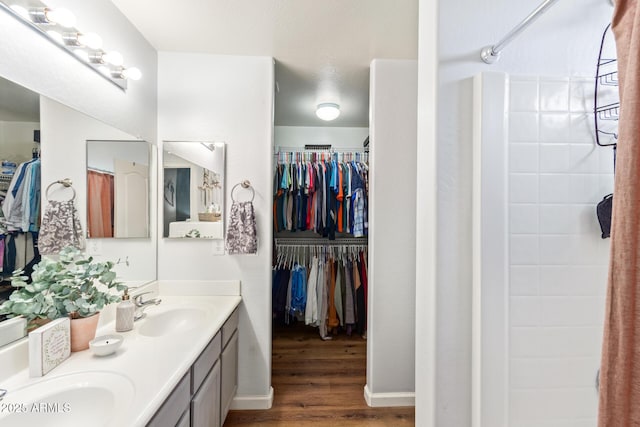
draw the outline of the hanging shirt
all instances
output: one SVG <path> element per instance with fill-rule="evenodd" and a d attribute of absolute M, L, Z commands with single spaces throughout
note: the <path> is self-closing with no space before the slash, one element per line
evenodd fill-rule
<path fill-rule="evenodd" d="M 308 280 L 307 287 L 307 300 L 305 308 L 305 325 L 314 325 L 317 321 L 318 316 L 317 305 L 317 290 L 316 290 L 318 271 L 318 257 L 313 257 L 312 264 Z"/>

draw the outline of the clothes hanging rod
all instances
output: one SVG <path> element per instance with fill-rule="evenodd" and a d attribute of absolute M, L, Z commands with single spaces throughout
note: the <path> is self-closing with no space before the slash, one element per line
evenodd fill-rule
<path fill-rule="evenodd" d="M 363 237 L 361 238 L 338 238 L 335 240 L 330 240 L 315 238 L 275 238 L 277 247 L 286 246 L 328 246 L 351 245 L 368 245 L 368 237 Z"/>
<path fill-rule="evenodd" d="M 306 149 L 303 147 L 275 147 L 274 154 L 282 153 L 297 152 L 324 152 L 339 153 L 343 152 L 354 153 L 365 153 L 366 151 L 364 147 L 332 147 L 328 149 Z"/>
<path fill-rule="evenodd" d="M 558 1 L 559 0 L 546 0 L 541 4 L 523 20 L 500 40 L 496 44 L 484 47 L 481 51 L 481 59 L 488 64 L 493 64 L 499 60 L 501 51 L 526 28 Z"/>

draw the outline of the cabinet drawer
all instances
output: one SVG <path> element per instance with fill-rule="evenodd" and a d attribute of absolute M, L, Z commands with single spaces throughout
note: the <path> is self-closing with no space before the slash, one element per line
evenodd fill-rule
<path fill-rule="evenodd" d="M 147 427 L 174 427 L 180 420 L 185 411 L 189 408 L 191 396 L 190 389 L 190 377 L 187 373 L 180 381 L 148 424 Z"/>
<path fill-rule="evenodd" d="M 232 336 L 234 332 L 238 327 L 239 319 L 239 308 L 236 308 L 233 313 L 232 313 L 224 324 L 222 328 L 222 348 L 225 348 Z"/>
<path fill-rule="evenodd" d="M 191 371 L 191 394 L 196 393 L 203 381 L 217 360 L 221 352 L 221 333 L 219 332 L 214 337 L 200 355 L 193 365 Z"/>

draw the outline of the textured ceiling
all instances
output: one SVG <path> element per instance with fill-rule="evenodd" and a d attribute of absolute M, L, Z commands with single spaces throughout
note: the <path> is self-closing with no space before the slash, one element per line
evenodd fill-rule
<path fill-rule="evenodd" d="M 369 64 L 374 58 L 397 59 L 417 59 L 418 0 L 185 0 L 181 1 L 159 0 L 112 0 L 157 50 L 240 55 L 261 55 L 275 57 L 277 89 L 275 121 L 278 126 L 368 126 Z M 323 122 L 315 117 L 315 105 L 321 102 L 338 102 L 341 106 L 341 116 L 333 122 Z"/>

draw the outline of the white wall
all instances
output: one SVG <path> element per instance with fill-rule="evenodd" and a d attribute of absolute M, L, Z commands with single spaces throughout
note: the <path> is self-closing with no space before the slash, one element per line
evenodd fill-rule
<path fill-rule="evenodd" d="M 363 149 L 363 142 L 369 135 L 369 128 L 357 127 L 315 127 L 293 126 L 275 126 L 275 140 L 274 144 L 276 148 L 281 147 L 303 147 L 307 144 L 322 145 L 330 144 L 336 148 L 348 148 Z"/>
<path fill-rule="evenodd" d="M 471 203 L 472 77 L 480 71 L 499 70 L 515 73 L 532 73 L 552 76 L 593 75 L 601 33 L 610 18 L 612 10 L 608 2 L 601 0 L 584 0 L 578 5 L 574 2 L 559 2 L 506 49 L 500 62 L 492 66 L 482 63 L 478 55 L 484 45 L 495 43 L 537 5 L 528 2 L 456 0 L 438 1 L 438 23 L 433 22 L 433 15 L 435 5 L 423 0 L 420 4 L 420 42 L 419 62 L 427 70 L 430 63 L 437 62 L 439 79 L 437 98 L 428 91 L 420 89 L 419 110 L 420 145 L 433 143 L 425 126 L 432 120 L 423 113 L 429 111 L 437 114 L 437 217 L 437 325 L 436 414 L 434 422 L 440 427 L 469 425 L 471 420 Z M 432 362 L 428 340 L 421 340 L 416 350 L 418 366 Z M 433 238 L 428 229 L 418 229 L 417 241 Z M 418 199 L 429 198 L 431 188 L 418 189 Z M 429 216 L 429 206 L 422 204 L 417 217 Z M 429 314 L 417 313 L 417 325 L 428 320 Z M 418 247 L 418 256 L 429 255 L 428 248 Z M 422 370 L 416 382 L 430 381 Z M 421 422 L 426 415 L 418 408 L 416 419 Z M 438 38 L 437 49 L 422 49 L 433 45 L 434 37 Z M 417 400 L 429 407 L 429 402 L 417 395 Z M 423 270 L 419 273 L 418 282 L 428 273 Z M 433 311 L 433 306 L 427 302 L 424 309 Z M 429 390 L 418 390 L 427 396 Z M 430 82 L 423 80 L 423 89 Z M 419 157 L 418 162 L 429 159 Z"/>
<path fill-rule="evenodd" d="M 438 1 L 419 0 L 418 70 L 417 147 L 416 163 L 420 165 L 417 169 L 416 177 L 421 186 L 416 191 L 416 266 L 415 327 L 416 331 L 415 340 L 416 353 L 415 360 L 415 406 L 415 422 L 417 426 L 436 427 L 437 411 L 437 383 L 436 379 L 437 359 L 437 275 L 438 271 L 437 242 L 438 238 L 437 215 L 437 170 L 438 90 Z"/>
<path fill-rule="evenodd" d="M 68 107 L 47 98 L 41 97 L 40 108 L 42 130 L 41 173 L 43 197 L 46 189 L 50 183 L 63 178 L 71 178 L 76 194 L 75 201 L 86 237 L 87 188 L 86 181 L 86 140 L 109 139 L 131 140 L 132 136 Z M 100 245 L 91 253 L 99 260 L 129 259 L 129 266 L 122 264 L 116 265 L 116 273 L 125 281 L 145 282 L 156 279 L 156 237 L 144 239 L 90 239 Z M 54 199 L 66 199 L 69 195 L 69 190 L 54 184 L 48 194 Z M 151 207 L 156 205 L 157 184 L 155 179 L 150 179 Z M 151 215 L 150 230 L 156 230 L 157 215 Z M 152 155 L 150 171 L 152 177 L 156 176 L 155 159 Z M 47 202 L 43 198 L 42 203 L 43 213 Z"/>
<path fill-rule="evenodd" d="M 34 140 L 34 130 L 40 130 L 40 122 L 26 122 L 2 121 L 0 124 L 0 160 L 9 160 L 17 163 L 21 163 L 32 158 L 32 149 L 37 146 Z"/>
<path fill-rule="evenodd" d="M 88 149 L 86 162 L 88 167 L 96 168 L 104 171 L 115 172 L 115 159 L 122 159 L 135 162 L 142 165 L 149 166 L 150 160 L 150 149 L 148 144 L 130 140 L 92 140 L 90 143 L 90 149 Z M 126 135 L 122 131 L 120 135 Z"/>
<path fill-rule="evenodd" d="M 370 82 L 371 138 L 369 208 L 369 227 L 370 231 L 368 273 L 367 378 L 365 393 L 368 403 L 374 406 L 399 405 L 410 405 L 414 403 L 415 355 L 415 229 L 416 201 L 414 196 L 416 189 L 416 165 L 414 161 L 416 153 L 417 111 L 417 62 L 405 60 L 377 60 L 372 61 Z"/>
<path fill-rule="evenodd" d="M 240 279 L 243 302 L 241 309 L 239 332 L 239 386 L 235 406 L 263 407 L 270 405 L 271 355 L 271 228 L 274 73 L 273 59 L 266 57 L 245 57 L 159 52 L 159 123 L 158 134 L 160 140 L 213 140 L 226 142 L 225 215 L 229 212 L 231 201 L 228 193 L 234 185 L 246 179 L 250 180 L 255 191 L 254 205 L 257 217 L 258 255 L 212 256 L 216 249 L 217 242 L 188 239 L 160 239 L 158 247 L 159 255 L 159 280 L 209 280 Z"/>

